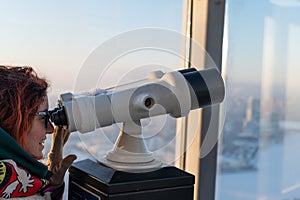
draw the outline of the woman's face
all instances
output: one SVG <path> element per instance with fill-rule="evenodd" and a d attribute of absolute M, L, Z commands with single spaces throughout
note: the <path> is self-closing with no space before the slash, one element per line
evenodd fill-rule
<path fill-rule="evenodd" d="M 38 160 L 43 158 L 43 154 L 42 152 L 44 148 L 44 143 L 46 139 L 46 134 L 51 134 L 54 130 L 53 126 L 49 121 L 46 129 L 45 122 L 45 117 L 36 115 L 33 120 L 31 128 L 28 133 L 28 135 L 26 141 L 26 145 L 28 153 L 36 159 L 38 159 Z M 49 110 L 48 109 L 48 100 L 47 96 L 43 98 L 43 100 L 38 109 L 38 112 L 45 111 Z"/>

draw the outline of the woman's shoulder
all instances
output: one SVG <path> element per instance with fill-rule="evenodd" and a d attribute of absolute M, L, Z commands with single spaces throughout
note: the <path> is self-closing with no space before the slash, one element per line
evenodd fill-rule
<path fill-rule="evenodd" d="M 28 197 L 34 195 L 36 195 L 47 183 L 45 180 L 37 178 L 37 177 L 31 174 L 25 169 L 20 166 L 17 165 L 16 162 L 10 159 L 3 159 L 5 160 L 0 160 L 0 197 L 5 198 Z"/>

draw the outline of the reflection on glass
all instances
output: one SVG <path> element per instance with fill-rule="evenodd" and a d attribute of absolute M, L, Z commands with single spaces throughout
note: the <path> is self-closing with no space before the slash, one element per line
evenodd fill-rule
<path fill-rule="evenodd" d="M 300 141 L 300 119 L 299 114 L 300 108 L 299 104 L 300 96 L 296 91 L 300 83 L 299 75 L 300 27 L 299 1 L 261 0 L 250 1 L 234 0 L 227 0 L 228 45 L 226 69 L 227 91 L 227 100 L 226 119 L 223 131 L 222 141 L 220 143 L 218 164 L 219 168 L 216 189 L 216 200 L 238 200 L 242 199 L 265 200 L 291 200 L 300 199 L 300 167 L 298 141 Z"/>

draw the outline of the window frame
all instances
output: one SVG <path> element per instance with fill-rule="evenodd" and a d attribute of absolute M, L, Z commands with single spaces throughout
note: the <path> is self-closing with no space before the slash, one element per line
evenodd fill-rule
<path fill-rule="evenodd" d="M 215 192 L 217 165 L 218 141 L 214 146 L 212 150 L 204 157 L 200 159 L 200 147 L 206 135 L 208 126 L 212 126 L 213 133 L 216 140 L 218 140 L 220 111 L 220 106 L 215 106 L 201 109 L 180 120 L 176 126 L 181 126 L 182 131 L 177 135 L 176 148 L 176 155 L 183 150 L 184 154 L 175 162 L 175 165 L 180 168 L 195 175 L 194 199 L 207 200 L 215 200 Z M 213 60 L 221 73 L 222 71 L 223 32 L 224 28 L 225 6 L 225 0 L 185 0 L 183 8 L 183 32 L 187 38 L 191 38 L 190 42 L 194 41 L 198 43 L 203 47 Z M 191 44 L 186 44 L 187 47 L 185 51 L 189 61 L 199 57 L 204 62 L 202 66 L 206 66 L 207 60 L 201 58 L 205 58 L 205 55 L 196 54 Z M 189 133 L 195 130 L 195 122 L 197 125 L 197 133 L 196 137 Z M 218 113 L 214 119 L 211 119 L 211 112 Z M 191 62 L 187 65 L 184 63 L 182 64 L 183 68 L 189 68 Z M 193 143 L 189 144 L 188 143 L 191 139 L 193 139 Z M 200 119 L 200 123 L 195 121 Z"/>

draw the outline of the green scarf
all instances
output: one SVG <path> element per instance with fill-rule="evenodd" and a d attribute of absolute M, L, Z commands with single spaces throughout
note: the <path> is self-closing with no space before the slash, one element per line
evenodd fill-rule
<path fill-rule="evenodd" d="M 0 160 L 7 159 L 11 159 L 21 166 L 28 170 L 31 173 L 42 179 L 46 179 L 49 180 L 52 175 L 52 172 L 48 170 L 47 166 L 38 161 L 28 154 L 11 136 L 4 130 L 0 127 Z"/>

